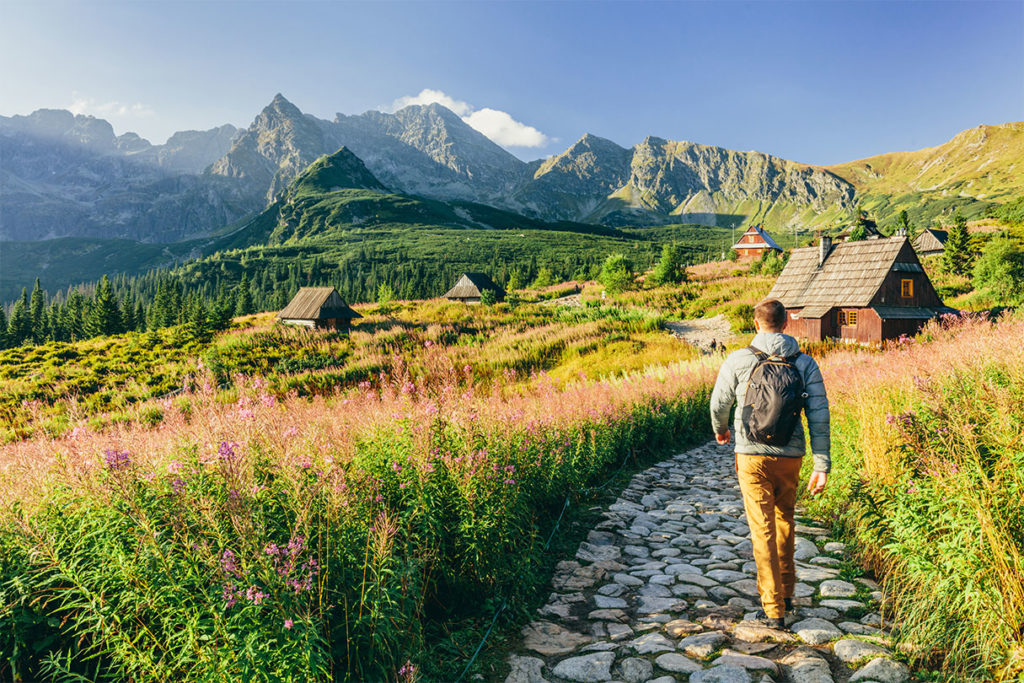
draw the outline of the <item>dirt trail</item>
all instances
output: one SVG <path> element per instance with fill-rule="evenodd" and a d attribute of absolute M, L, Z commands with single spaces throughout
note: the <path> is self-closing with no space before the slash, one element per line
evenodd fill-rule
<path fill-rule="evenodd" d="M 702 351 L 710 351 L 712 342 L 723 344 L 732 339 L 733 335 L 729 321 L 722 315 L 717 315 L 713 317 L 669 322 L 665 323 L 671 334 L 689 343 Z"/>

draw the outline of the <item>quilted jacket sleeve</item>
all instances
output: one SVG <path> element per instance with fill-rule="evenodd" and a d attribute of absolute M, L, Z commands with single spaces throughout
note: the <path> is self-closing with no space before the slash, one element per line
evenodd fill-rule
<path fill-rule="evenodd" d="M 808 395 L 805 410 L 815 471 L 829 472 L 831 468 L 830 451 L 830 417 L 829 404 L 825 386 L 821 372 L 815 360 L 807 355 L 809 362 L 804 372 L 805 390 Z"/>

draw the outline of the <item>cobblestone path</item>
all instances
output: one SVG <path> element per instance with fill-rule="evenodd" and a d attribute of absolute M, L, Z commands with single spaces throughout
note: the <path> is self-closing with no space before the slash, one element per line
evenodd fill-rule
<path fill-rule="evenodd" d="M 756 570 L 730 448 L 710 442 L 638 473 L 577 550 L 575 558 L 558 564 L 549 600 L 523 630 L 521 645 L 508 658 L 511 670 L 504 683 L 550 683 L 616 681 L 627 683 L 772 683 L 842 683 L 846 681 L 901 683 L 911 676 L 906 666 L 893 660 L 877 608 L 882 595 L 870 579 L 841 580 L 839 570 L 844 544 L 826 541 L 827 530 L 798 525 L 796 613 L 787 619 L 788 632 L 769 629 L 749 621 L 759 606 L 755 584 Z"/>

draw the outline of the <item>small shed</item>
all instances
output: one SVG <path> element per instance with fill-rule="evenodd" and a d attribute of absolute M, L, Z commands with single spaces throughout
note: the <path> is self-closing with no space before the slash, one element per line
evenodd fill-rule
<path fill-rule="evenodd" d="M 882 239 L 884 236 L 877 228 L 876 224 L 872 221 L 860 226 L 852 226 L 845 229 L 836 236 L 836 240 L 849 241 L 856 227 L 860 227 L 863 231 L 863 235 L 862 239 L 867 240 L 871 240 Z"/>
<path fill-rule="evenodd" d="M 782 254 L 782 250 L 770 235 L 761 226 L 750 226 L 747 230 L 732 247 L 739 254 L 738 262 L 751 262 L 759 260 L 766 251 L 775 251 Z"/>
<path fill-rule="evenodd" d="M 830 238 L 822 236 L 818 246 L 793 250 L 787 264 L 768 296 L 779 299 L 788 310 L 787 333 L 814 341 L 837 337 L 863 343 L 874 343 L 916 333 L 930 318 L 956 311 L 944 305 L 925 272 L 907 237 L 897 237 L 833 244 Z"/>
<path fill-rule="evenodd" d="M 465 272 L 459 279 L 453 287 L 443 296 L 447 299 L 464 303 L 480 303 L 482 294 L 485 290 L 491 290 L 495 292 L 496 300 L 503 300 L 505 296 L 505 290 L 497 284 L 486 274 L 474 272 Z"/>
<path fill-rule="evenodd" d="M 918 255 L 923 256 L 938 254 L 943 253 L 948 234 L 947 230 L 931 229 L 926 229 L 914 239 L 913 246 Z"/>
<path fill-rule="evenodd" d="M 337 330 L 347 328 L 353 320 L 363 317 L 347 305 L 334 287 L 302 287 L 288 305 L 276 317 L 283 323 L 297 325 L 317 329 L 332 329 Z"/>

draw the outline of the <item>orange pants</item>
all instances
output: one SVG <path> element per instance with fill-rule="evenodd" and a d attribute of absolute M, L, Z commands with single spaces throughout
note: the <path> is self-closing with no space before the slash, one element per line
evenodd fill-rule
<path fill-rule="evenodd" d="M 751 535 L 752 548 L 757 569 L 757 585 L 764 612 L 770 618 L 783 618 L 785 613 L 784 599 L 793 596 L 795 581 L 794 546 L 794 510 L 802 458 L 736 454 L 736 469 Z"/>

